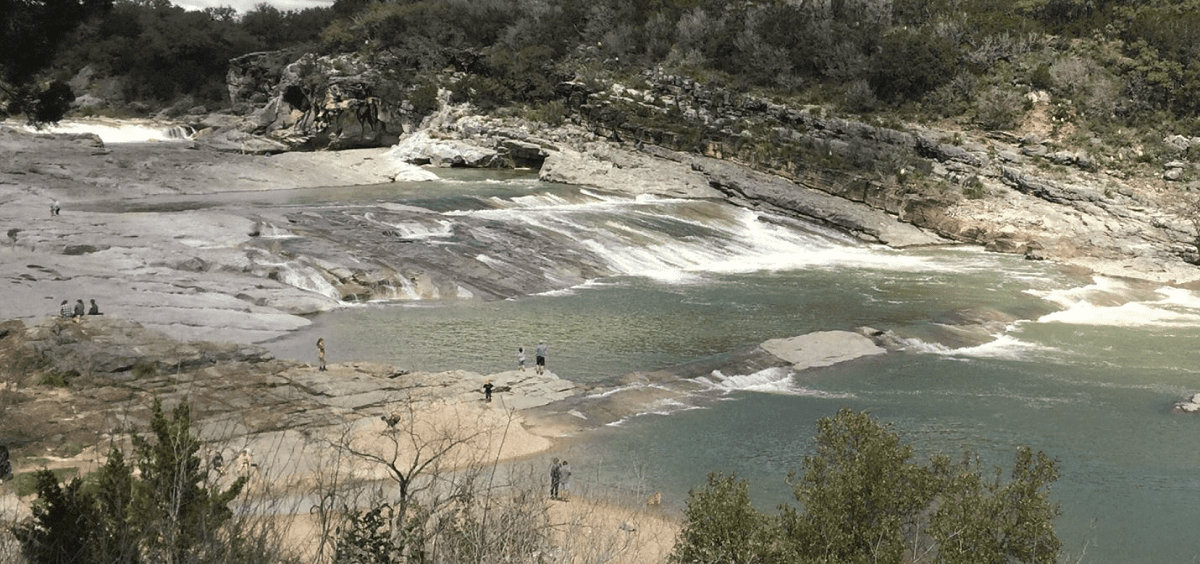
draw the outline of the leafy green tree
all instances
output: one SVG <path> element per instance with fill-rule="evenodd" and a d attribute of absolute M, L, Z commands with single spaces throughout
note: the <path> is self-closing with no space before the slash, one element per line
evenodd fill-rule
<path fill-rule="evenodd" d="M 931 503 L 934 494 L 933 477 L 929 471 L 911 462 L 913 451 L 911 446 L 902 444 L 897 435 L 875 421 L 866 413 L 856 413 L 843 408 L 835 417 L 818 420 L 817 454 L 805 457 L 803 474 L 791 476 L 795 497 L 804 508 L 801 514 L 788 510 L 781 516 L 793 542 L 797 543 L 800 553 L 822 560 L 841 563 L 900 562 L 906 546 L 905 533 L 914 529 L 922 511 Z"/>
<path fill-rule="evenodd" d="M 52 61 L 61 41 L 77 26 L 93 13 L 101 12 L 111 7 L 111 0 L 48 0 L 44 1 L 10 0 L 0 0 L 0 81 L 8 84 L 10 88 L 20 86 L 28 82 Z"/>
<path fill-rule="evenodd" d="M 111 449 L 106 464 L 87 480 L 74 479 L 63 488 L 53 473 L 43 469 L 36 474 L 38 499 L 34 502 L 34 520 L 13 529 L 27 558 L 34 564 L 59 564 L 101 562 L 107 564 L 137 564 L 142 561 L 181 564 L 218 561 L 237 549 L 241 539 L 220 535 L 220 530 L 233 514 L 227 506 L 244 489 L 246 478 L 240 478 L 224 491 L 213 488 L 198 455 L 200 442 L 191 434 L 190 409 L 185 402 L 176 407 L 170 419 L 163 413 L 160 400 L 154 400 L 151 425 L 154 442 L 134 434 L 136 458 L 141 475 L 136 478 L 118 448 Z"/>
<path fill-rule="evenodd" d="M 747 482 L 732 474 L 728 476 L 710 473 L 706 487 L 699 491 L 690 491 L 685 512 L 685 522 L 669 561 L 675 563 L 761 563 L 778 561 L 776 540 L 777 536 L 772 519 L 755 509 L 749 499 Z"/>
<path fill-rule="evenodd" d="M 916 29 L 895 29 L 883 36 L 877 53 L 872 62 L 869 80 L 872 87 L 882 100 L 913 101 L 951 80 L 957 71 L 957 46 L 938 34 Z"/>
<path fill-rule="evenodd" d="M 134 491 L 134 481 L 131 469 L 126 463 L 122 452 L 114 447 L 110 451 L 105 465 L 96 474 L 94 481 L 93 515 L 91 536 L 92 552 L 97 555 L 96 561 L 114 564 L 136 564 L 139 560 L 139 528 L 135 522 L 135 516 L 131 510 Z"/>
<path fill-rule="evenodd" d="M 1058 508 L 1048 500 L 1048 486 L 1059 477 L 1055 462 L 1043 453 L 1033 453 L 1029 448 L 1023 447 L 1018 450 L 1010 482 L 1004 483 L 998 468 L 991 479 L 987 479 L 978 462 L 967 459 L 957 465 L 950 465 L 944 457 L 934 461 L 933 468 L 940 481 L 939 505 L 929 524 L 928 533 L 937 541 L 939 562 L 950 564 L 1002 564 L 1013 561 L 1040 564 L 1050 564 L 1057 561 L 1061 544 L 1051 526 L 1051 520 L 1059 514 Z"/>

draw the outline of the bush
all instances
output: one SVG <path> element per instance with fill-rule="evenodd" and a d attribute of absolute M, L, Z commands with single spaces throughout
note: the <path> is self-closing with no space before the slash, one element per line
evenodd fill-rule
<path fill-rule="evenodd" d="M 869 79 L 872 87 L 880 98 L 895 101 L 914 101 L 952 79 L 957 71 L 956 65 L 957 47 L 936 34 L 925 33 L 919 30 L 900 29 L 889 33 L 882 38 L 880 48 L 873 60 Z"/>
<path fill-rule="evenodd" d="M 1018 93 L 1009 88 L 999 87 L 993 87 L 984 92 L 977 100 L 975 108 L 975 120 L 982 128 L 990 130 L 1005 130 L 1014 128 L 1019 125 L 1026 109 L 1027 101 Z"/>

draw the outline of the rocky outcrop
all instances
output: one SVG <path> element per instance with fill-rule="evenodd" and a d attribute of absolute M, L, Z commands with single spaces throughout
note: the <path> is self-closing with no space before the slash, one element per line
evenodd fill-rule
<path fill-rule="evenodd" d="M 221 129 L 199 138 L 212 137 L 212 143 L 236 143 L 239 135 L 250 134 L 274 141 L 289 150 L 340 149 L 389 146 L 395 144 L 405 129 L 422 116 L 416 115 L 407 96 L 394 94 L 411 88 L 387 72 L 388 61 L 377 59 L 368 60 L 356 55 L 320 56 L 311 53 L 267 52 L 244 55 L 231 61 L 227 79 L 231 103 L 235 109 L 246 112 L 246 120 L 234 128 Z"/>

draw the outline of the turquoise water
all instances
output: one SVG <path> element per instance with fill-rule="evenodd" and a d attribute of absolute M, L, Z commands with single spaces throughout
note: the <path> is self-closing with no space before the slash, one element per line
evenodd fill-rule
<path fill-rule="evenodd" d="M 1200 513 L 1200 449 L 1196 448 L 1200 419 L 1170 413 L 1171 404 L 1200 389 L 1194 344 L 1200 335 L 1200 297 L 1188 291 L 1073 274 L 1048 263 L 959 249 L 900 251 L 860 246 L 816 230 L 764 234 L 734 211 L 709 202 L 701 212 L 721 228 L 690 230 L 662 219 L 678 246 L 671 269 L 642 256 L 644 248 L 611 248 L 614 263 L 637 264 L 624 274 L 559 292 L 498 302 L 397 302 L 360 305 L 316 317 L 311 328 L 267 345 L 276 355 L 312 361 L 315 336 L 325 336 L 330 362 L 373 359 L 420 371 L 463 369 L 489 373 L 512 369 L 518 344 L 530 349 L 541 338 L 550 344 L 549 369 L 581 383 L 601 384 L 626 374 L 726 355 L 769 339 L 866 326 L 894 331 L 908 343 L 907 350 L 799 373 L 750 389 L 723 389 L 595 431 L 569 452 L 581 487 L 615 486 L 663 492 L 667 506 L 679 510 L 689 489 L 702 485 L 708 471 L 734 472 L 751 480 L 753 500 L 765 511 L 792 500 L 785 478 L 809 451 L 816 420 L 845 407 L 868 411 L 892 426 L 924 456 L 973 450 L 989 465 L 1009 466 L 1018 445 L 1028 445 L 1059 459 L 1062 476 L 1051 492 L 1064 511 L 1056 526 L 1072 559 L 1101 564 L 1187 562 L 1200 555 L 1200 540 L 1193 532 Z M 409 204 L 423 197 L 432 209 L 495 214 L 495 208 L 439 185 L 440 195 L 371 195 Z M 597 221 L 610 231 L 637 204 L 604 199 L 604 206 L 571 215 L 583 240 Z M 467 192 L 486 185 L 488 198 L 513 203 L 537 193 L 539 186 L 517 176 L 503 186 L 460 179 L 451 187 Z M 679 202 L 649 202 L 662 217 L 683 216 Z M 660 254 L 669 252 L 658 239 L 647 247 Z M 545 221 L 527 212 L 511 221 Z"/>

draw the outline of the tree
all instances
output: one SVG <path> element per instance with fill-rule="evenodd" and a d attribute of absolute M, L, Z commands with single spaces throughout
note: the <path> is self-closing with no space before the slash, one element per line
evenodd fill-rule
<path fill-rule="evenodd" d="M 869 80 L 872 87 L 881 99 L 901 101 L 913 101 L 952 79 L 958 70 L 956 63 L 958 47 L 937 34 L 922 30 L 896 29 L 883 36 L 878 50 L 872 63 Z"/>
<path fill-rule="evenodd" d="M 13 532 L 20 543 L 25 556 L 32 564 L 68 564 L 88 560 L 88 542 L 91 535 L 91 498 L 83 489 L 83 481 L 76 477 L 63 487 L 53 472 L 44 468 L 35 473 L 37 498 L 33 506 L 33 520 L 15 528 Z"/>
<path fill-rule="evenodd" d="M 208 489 L 208 466 L 199 459 L 200 442 L 191 432 L 190 406 L 182 402 L 174 409 L 171 420 L 164 415 L 160 400 L 155 399 L 152 408 L 151 429 L 156 440 L 152 443 L 135 433 L 133 440 L 141 477 L 134 485 L 134 499 L 129 506 L 136 516 L 149 554 L 157 556 L 156 560 L 180 564 L 202 560 L 207 547 L 212 546 L 218 527 L 233 515 L 227 506 L 244 488 L 248 478 L 241 477 L 224 491 Z"/>
<path fill-rule="evenodd" d="M 237 546 L 237 539 L 217 538 L 221 526 L 233 515 L 227 506 L 242 490 L 247 480 L 241 477 L 223 492 L 210 486 L 207 468 L 198 458 L 199 442 L 191 433 L 190 409 L 185 402 L 176 407 L 170 420 L 164 414 L 159 400 L 153 401 L 151 426 L 155 439 L 153 443 L 134 434 L 136 458 L 141 475 L 137 479 L 118 448 L 111 448 L 106 464 L 86 481 L 76 478 L 63 488 L 52 471 L 43 469 L 36 473 L 38 498 L 34 505 L 35 519 L 14 529 L 26 557 L 35 564 L 63 564 L 81 562 L 133 564 L 144 561 L 178 564 L 217 561 L 216 554 L 224 555 Z"/>
<path fill-rule="evenodd" d="M 670 559 L 672 563 L 726 562 L 747 564 L 777 561 L 774 525 L 771 519 L 753 507 L 749 499 L 747 482 L 732 474 L 728 476 L 709 473 L 707 486 L 701 491 L 689 491 L 684 524 Z"/>
<path fill-rule="evenodd" d="M 911 446 L 902 444 L 897 435 L 875 421 L 866 413 L 857 413 L 844 409 L 834 417 L 818 420 L 817 454 L 805 457 L 803 474 L 791 476 L 795 496 L 804 508 L 803 515 L 785 511 L 783 517 L 793 542 L 797 542 L 801 553 L 834 562 L 899 562 L 905 548 L 905 533 L 913 530 L 922 510 L 930 504 L 933 494 L 932 477 L 929 471 L 912 463 L 913 451 Z"/>
<path fill-rule="evenodd" d="M 1058 478 L 1057 463 L 1045 454 L 1023 447 L 1018 450 L 1009 482 L 1002 480 L 999 468 L 989 479 L 977 460 L 967 452 L 961 463 L 952 464 L 946 456 L 933 457 L 928 465 L 914 463 L 912 446 L 901 443 L 899 436 L 867 414 L 843 409 L 836 416 L 819 420 L 815 454 L 804 457 L 803 472 L 789 477 L 801 509 L 783 507 L 778 517 L 764 517 L 750 506 L 743 482 L 710 475 L 707 489 L 690 493 L 685 522 L 673 554 L 672 562 L 767 562 L 771 561 L 892 564 L 909 563 L 979 564 L 1051 564 L 1057 560 L 1061 546 L 1051 524 L 1060 511 L 1049 499 L 1049 486 Z"/>

